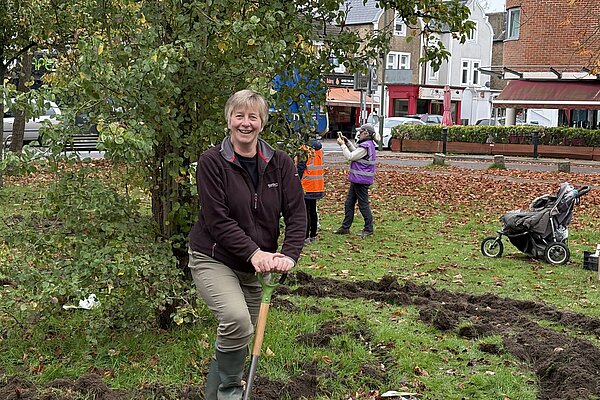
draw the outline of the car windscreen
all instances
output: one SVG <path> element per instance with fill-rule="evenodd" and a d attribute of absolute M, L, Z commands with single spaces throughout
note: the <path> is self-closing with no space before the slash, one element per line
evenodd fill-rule
<path fill-rule="evenodd" d="M 402 124 L 405 121 L 399 120 L 393 120 L 387 119 L 389 120 L 385 120 L 384 124 L 384 128 L 391 128 L 398 125 Z"/>

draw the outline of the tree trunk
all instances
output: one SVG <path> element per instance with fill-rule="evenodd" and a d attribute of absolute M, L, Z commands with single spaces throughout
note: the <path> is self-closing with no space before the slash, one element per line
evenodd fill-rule
<path fill-rule="evenodd" d="M 23 145 L 25 125 L 28 117 L 25 111 L 16 110 L 14 114 L 15 115 L 11 140 L 10 151 L 15 152 L 21 152 Z M 32 73 L 33 51 L 30 50 L 24 54 L 21 60 L 18 77 L 17 91 L 20 92 L 25 93 L 29 91 L 29 87 L 26 83 L 31 79 Z"/>
<path fill-rule="evenodd" d="M 171 249 L 178 262 L 178 266 L 184 273 L 184 279 L 191 281 L 191 275 L 188 268 L 187 237 L 183 237 L 189 230 L 189 226 L 181 225 L 174 216 L 176 213 L 174 207 L 175 203 L 182 204 L 192 201 L 192 197 L 186 185 L 178 184 L 183 177 L 178 174 L 174 176 L 169 173 L 173 169 L 179 170 L 179 165 L 175 165 L 173 159 L 177 159 L 176 154 L 179 149 L 174 149 L 167 139 L 162 139 L 154 150 L 154 156 L 153 169 L 151 173 L 153 186 L 151 190 L 152 204 L 152 214 L 158 228 L 157 237 L 171 241 L 172 245 Z M 171 315 L 175 312 L 178 304 L 174 303 L 167 306 L 165 310 L 157 312 L 157 321 L 162 328 L 168 328 L 172 323 Z M 191 224 L 191 220 L 184 223 Z"/>
<path fill-rule="evenodd" d="M 193 197 L 189 185 L 179 183 L 187 181 L 188 177 L 180 174 L 172 174 L 172 171 L 180 171 L 182 167 L 189 167 L 189 161 L 184 155 L 182 149 L 175 148 L 164 138 L 154 149 L 153 169 L 151 173 L 153 185 L 151 190 L 153 218 L 158 228 L 157 236 L 172 242 L 174 255 L 178 258 L 182 270 L 186 270 L 187 262 L 187 235 L 197 216 L 197 199 Z"/>
<path fill-rule="evenodd" d="M 167 157 L 172 150 L 172 146 L 164 139 L 154 148 L 155 158 L 153 165 L 152 178 L 153 185 L 151 190 L 152 196 L 152 209 L 153 217 L 159 230 L 158 233 L 160 237 L 167 239 L 171 238 L 176 233 L 174 224 L 169 221 L 169 214 L 173 208 L 173 199 L 177 189 L 177 183 L 173 177 L 169 175 L 169 167 Z"/>
<path fill-rule="evenodd" d="M 4 128 L 4 126 L 4 97 L 0 95 L 0 112 L 0 122 Z M 7 69 L 4 63 L 4 60 L 0 60 L 0 78 L 4 79 L 6 75 Z M 0 143 L 0 160 L 4 159 L 5 144 L 4 137 L 4 129 L 2 135 L 2 140 Z M 4 188 L 3 187 L 3 173 L 0 169 L 0 189 Z"/>

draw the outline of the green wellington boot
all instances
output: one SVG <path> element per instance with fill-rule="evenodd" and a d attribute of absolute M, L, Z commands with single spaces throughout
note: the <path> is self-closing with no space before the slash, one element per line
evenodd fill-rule
<path fill-rule="evenodd" d="M 214 355 L 213 356 L 210 363 L 209 370 L 207 377 L 205 389 L 205 400 L 217 400 L 217 393 L 219 386 L 221 383 L 221 379 L 219 374 L 218 365 L 217 361 Z"/>
<path fill-rule="evenodd" d="M 218 370 L 221 382 L 218 388 L 217 395 L 217 400 L 241 400 L 243 396 L 243 391 L 242 378 L 245 367 L 246 359 L 248 353 L 248 349 L 246 346 L 242 349 L 230 352 L 223 352 L 216 348 L 215 352 L 218 365 Z"/>

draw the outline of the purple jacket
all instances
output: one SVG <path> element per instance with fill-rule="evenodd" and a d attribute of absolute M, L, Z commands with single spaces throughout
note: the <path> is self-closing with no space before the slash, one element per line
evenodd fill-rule
<path fill-rule="evenodd" d="M 358 146 L 365 148 L 367 151 L 367 155 L 361 159 L 350 163 L 350 169 L 348 178 L 350 182 L 360 184 L 372 184 L 374 181 L 376 166 L 376 151 L 374 141 L 370 139 L 358 142 Z"/>
<path fill-rule="evenodd" d="M 287 153 L 274 149 L 260 138 L 258 144 L 258 159 L 259 179 L 258 188 L 255 190 L 250 177 L 237 160 L 229 137 L 226 137 L 221 144 L 206 151 L 199 157 L 196 176 L 200 203 L 199 218 L 190 232 L 189 240 L 191 249 L 209 256 L 236 270 L 248 272 L 256 271 L 249 260 L 256 250 L 277 252 L 280 233 L 280 215 L 284 218 L 286 228 L 281 253 L 297 261 L 304 243 L 307 223 L 302 187 L 293 162 Z"/>

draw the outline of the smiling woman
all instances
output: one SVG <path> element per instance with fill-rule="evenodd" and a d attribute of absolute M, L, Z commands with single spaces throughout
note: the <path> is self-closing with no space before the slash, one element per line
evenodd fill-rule
<path fill-rule="evenodd" d="M 205 399 L 227 398 L 233 400 L 241 400 L 243 392 L 242 377 L 249 343 L 258 319 L 262 290 L 257 274 L 286 273 L 296 264 L 304 243 L 307 225 L 303 191 L 296 168 L 290 156 L 281 150 L 276 150 L 258 137 L 268 119 L 268 106 L 266 100 L 254 90 L 241 90 L 231 96 L 225 106 L 225 115 L 230 133 L 221 144 L 204 152 L 198 159 L 196 178 L 201 207 L 198 220 L 191 229 L 189 245 L 189 267 L 198 292 L 218 321 L 214 354 L 211 361 L 205 392 Z M 285 235 L 279 251 L 280 221 L 282 217 L 285 224 Z"/>

